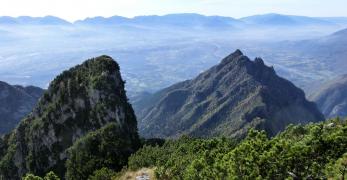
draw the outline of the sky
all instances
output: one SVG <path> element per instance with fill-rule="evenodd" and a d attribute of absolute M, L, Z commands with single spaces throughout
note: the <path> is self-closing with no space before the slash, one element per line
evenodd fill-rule
<path fill-rule="evenodd" d="M 108 17 L 116 15 L 131 17 L 142 15 L 161 15 L 175 13 L 197 13 L 207 15 L 213 15 L 228 16 L 237 18 L 259 14 L 274 13 L 309 16 L 322 17 L 342 16 L 347 17 L 347 0 L 0 0 L 0 16 L 13 16 L 15 17 L 24 15 L 36 17 L 50 15 L 56 16 L 67 20 L 72 21 L 89 17 L 101 16 Z"/>

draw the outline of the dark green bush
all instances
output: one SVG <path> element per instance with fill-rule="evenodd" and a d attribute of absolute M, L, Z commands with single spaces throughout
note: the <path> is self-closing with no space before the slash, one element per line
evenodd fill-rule
<path fill-rule="evenodd" d="M 127 163 L 128 157 L 136 150 L 138 146 L 138 142 L 137 138 L 133 137 L 127 137 L 131 135 L 124 132 L 114 123 L 110 123 L 110 124 L 94 132 L 89 133 L 76 142 L 74 144 L 68 151 L 68 159 L 66 163 L 67 170 L 66 174 L 66 178 L 72 180 L 86 179 L 95 171 L 101 169 L 105 167 L 114 171 L 118 171 L 122 169 Z"/>
<path fill-rule="evenodd" d="M 110 169 L 103 167 L 105 168 L 102 168 L 98 170 L 94 171 L 93 175 L 89 176 L 88 180 L 113 180 L 111 179 L 117 175 L 117 173 L 116 172 Z"/>
<path fill-rule="evenodd" d="M 156 167 L 156 175 L 161 179 L 271 179 L 312 179 L 341 178 L 347 175 L 347 122 L 337 119 L 329 121 L 301 126 L 297 126 L 289 125 L 285 131 L 270 139 L 264 131 L 250 130 L 247 137 L 238 144 L 231 140 L 225 138 L 201 139 L 183 137 L 177 140 L 167 140 L 163 146 L 145 146 L 138 151 L 129 158 L 129 168 L 134 169 L 138 169 L 144 167 Z"/>

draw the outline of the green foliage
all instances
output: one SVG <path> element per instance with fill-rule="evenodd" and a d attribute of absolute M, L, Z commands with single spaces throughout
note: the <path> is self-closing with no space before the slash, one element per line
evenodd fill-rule
<path fill-rule="evenodd" d="M 232 140 L 224 138 L 203 139 L 184 137 L 177 140 L 168 140 L 162 147 L 156 146 L 145 146 L 129 158 L 129 169 L 138 169 L 142 167 L 152 167 L 156 166 L 157 168 L 155 173 L 159 178 L 188 179 L 203 179 L 202 176 L 206 179 L 213 179 L 222 175 L 215 163 L 219 159 L 227 152 L 234 148 L 235 144 Z M 208 169 L 215 169 L 212 172 Z"/>
<path fill-rule="evenodd" d="M 128 166 L 131 170 L 135 170 L 139 169 L 143 167 L 154 167 L 156 164 L 156 162 L 163 158 L 166 159 L 165 157 L 166 153 L 165 149 L 163 149 L 158 146 L 149 146 L 145 145 L 145 146 L 140 149 L 140 150 L 136 152 L 136 154 L 131 155 L 129 159 Z"/>
<path fill-rule="evenodd" d="M 263 153 L 268 149 L 268 140 L 266 136 L 265 132 L 260 132 L 251 130 L 247 138 L 239 145 L 233 150 L 225 155 L 220 163 L 221 163 L 221 166 L 225 168 L 227 173 L 226 175 L 236 179 L 245 177 L 247 179 L 258 179 L 263 170 L 267 170 L 261 168 L 267 168 L 263 166 L 264 163 L 259 159 L 262 159 L 264 155 Z"/>
<path fill-rule="evenodd" d="M 17 167 L 15 166 L 13 158 L 14 158 L 16 145 L 14 144 L 12 144 L 8 147 L 7 152 L 2 158 L 0 162 L 0 174 L 3 178 L 7 179 L 12 177 L 17 171 Z M 10 137 L 13 138 L 13 137 L 14 136 Z"/>
<path fill-rule="evenodd" d="M 331 162 L 331 163 L 327 165 L 326 170 L 327 177 L 333 179 L 346 179 L 347 177 L 347 153 L 344 154 L 344 155 L 335 162 Z"/>
<path fill-rule="evenodd" d="M 44 180 L 60 180 L 60 178 L 52 171 L 51 171 L 45 175 Z"/>
<path fill-rule="evenodd" d="M 289 125 L 285 131 L 270 139 L 264 131 L 249 130 L 247 137 L 237 145 L 229 139 L 222 138 L 208 139 L 195 139 L 184 137 L 177 140 L 169 140 L 162 146 L 145 146 L 129 158 L 129 168 L 134 169 L 138 169 L 142 167 L 156 167 L 156 175 L 161 179 L 271 179 L 323 179 L 328 178 L 339 179 L 343 177 L 347 177 L 347 122 L 337 119 L 329 121 L 301 126 Z"/>
<path fill-rule="evenodd" d="M 104 168 L 94 171 L 93 175 L 89 176 L 88 180 L 110 180 L 118 174 L 114 171 L 110 169 L 104 167 Z"/>
<path fill-rule="evenodd" d="M 51 171 L 47 173 L 44 177 L 45 178 L 42 178 L 38 176 L 36 176 L 30 173 L 23 177 L 22 180 L 60 180 L 60 178 L 53 172 Z"/>
<path fill-rule="evenodd" d="M 38 176 L 36 176 L 32 174 L 27 174 L 26 176 L 21 179 L 24 180 L 42 180 L 44 179 Z"/>
<path fill-rule="evenodd" d="M 229 178 L 269 179 L 284 179 L 288 178 L 311 179 L 320 179 L 325 177 L 325 168 L 330 161 L 334 161 L 344 154 L 347 148 L 347 123 L 343 121 L 334 120 L 322 123 L 312 124 L 305 126 L 290 126 L 282 133 L 271 139 L 267 138 L 264 132 L 251 131 L 246 139 L 241 143 L 232 151 L 225 155 L 222 162 L 227 170 Z"/>
<path fill-rule="evenodd" d="M 76 142 L 74 144 L 68 151 L 68 159 L 66 163 L 67 172 L 66 173 L 66 178 L 72 180 L 86 179 L 95 171 L 104 167 L 106 167 L 112 170 L 117 171 L 121 170 L 123 166 L 127 164 L 128 157 L 137 149 L 138 144 L 137 137 L 127 137 L 131 134 L 122 131 L 122 129 L 115 123 L 110 123 L 104 127 L 94 132 L 89 133 L 85 136 Z"/>

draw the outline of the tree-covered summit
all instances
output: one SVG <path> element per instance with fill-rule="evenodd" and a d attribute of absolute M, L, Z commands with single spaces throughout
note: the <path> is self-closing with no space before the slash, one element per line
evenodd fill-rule
<path fill-rule="evenodd" d="M 110 56 L 101 56 L 87 60 L 83 63 L 65 71 L 51 82 L 49 87 L 37 105 L 27 118 L 23 119 L 16 129 L 9 134 L 1 138 L 0 145 L 0 152 L 5 152 L 0 154 L 0 177 L 7 179 L 17 179 L 29 172 L 42 176 L 52 170 L 62 178 L 65 173 L 65 162 L 68 156 L 66 150 L 72 146 L 75 141 L 84 136 L 90 132 L 95 131 L 110 123 L 115 123 L 121 132 L 126 134 L 122 140 L 129 142 L 128 151 L 135 151 L 136 145 L 139 141 L 137 131 L 137 124 L 133 109 L 128 102 L 124 88 L 124 83 L 119 70 L 119 66 Z"/>

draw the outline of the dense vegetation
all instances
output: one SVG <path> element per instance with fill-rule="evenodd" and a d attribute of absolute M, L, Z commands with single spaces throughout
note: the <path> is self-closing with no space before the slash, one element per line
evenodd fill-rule
<path fill-rule="evenodd" d="M 66 164 L 67 169 L 66 176 L 67 179 L 72 180 L 87 179 L 93 172 L 106 167 L 111 170 L 116 171 L 120 171 L 127 163 L 128 157 L 136 150 L 139 142 L 136 141 L 136 139 L 128 140 L 131 139 L 128 133 L 123 131 L 116 123 L 110 123 L 110 124 L 94 132 L 88 133 L 87 135 L 75 142 L 73 146 L 69 149 L 68 158 Z"/>
<path fill-rule="evenodd" d="M 48 173 L 42 178 L 38 176 L 36 176 L 32 174 L 28 174 L 23 177 L 22 180 L 60 180 L 60 178 L 53 172 L 51 171 Z"/>
<path fill-rule="evenodd" d="M 116 124 L 111 124 L 95 132 L 90 133 L 75 143 L 69 151 L 70 156 L 67 162 L 67 179 L 85 179 L 96 180 L 101 179 L 106 180 L 117 179 L 123 173 L 118 171 L 128 162 L 127 170 L 134 171 L 146 167 L 155 169 L 155 173 L 158 179 L 258 179 L 340 179 L 347 176 L 347 122 L 339 118 L 319 123 L 312 123 L 304 126 L 298 125 L 289 125 L 285 131 L 270 139 L 265 132 L 251 129 L 245 139 L 238 141 L 228 138 L 214 138 L 204 139 L 185 136 L 175 140 L 167 140 L 163 145 L 161 140 L 143 141 L 143 147 L 126 159 L 130 152 L 122 151 L 128 155 L 122 158 L 119 150 L 123 143 L 114 139 L 119 139 L 120 134 L 115 133 Z M 57 178 L 52 172 L 43 178 L 28 174 L 25 180 Z"/>
<path fill-rule="evenodd" d="M 156 175 L 161 179 L 226 179 L 298 179 L 308 179 L 339 178 L 347 174 L 347 141 L 347 122 L 338 119 L 334 119 L 326 122 L 311 124 L 304 126 L 297 126 L 291 125 L 282 133 L 270 139 L 264 131 L 250 130 L 247 137 L 237 145 L 231 140 L 225 138 L 205 139 L 195 139 L 184 137 L 177 140 L 169 140 L 162 146 L 145 146 L 135 154 L 131 156 L 128 163 L 130 169 L 137 169 L 143 167 L 156 167 Z"/>

